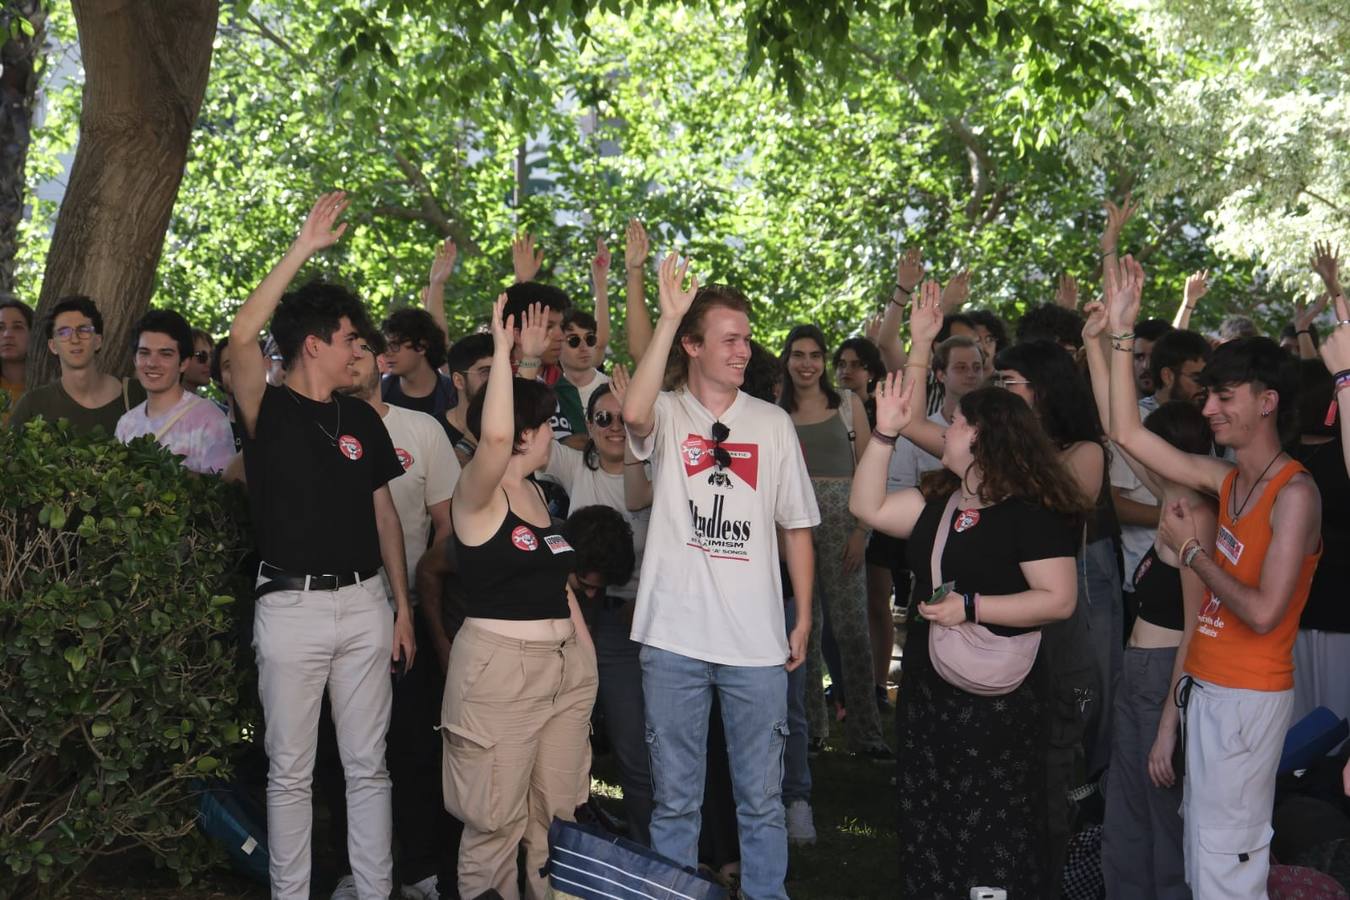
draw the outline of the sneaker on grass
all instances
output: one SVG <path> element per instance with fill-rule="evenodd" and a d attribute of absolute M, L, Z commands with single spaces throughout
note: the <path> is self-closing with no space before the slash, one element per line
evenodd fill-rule
<path fill-rule="evenodd" d="M 814 827 L 811 807 L 807 801 L 799 799 L 789 803 L 786 808 L 786 824 L 789 843 L 801 845 L 815 843 L 818 838 Z"/>
<path fill-rule="evenodd" d="M 343 876 L 338 882 L 331 896 L 331 900 L 359 900 L 359 897 L 353 875 L 349 874 Z"/>
<path fill-rule="evenodd" d="M 401 886 L 401 900 L 439 900 L 438 875 L 432 875 L 413 884 Z"/>

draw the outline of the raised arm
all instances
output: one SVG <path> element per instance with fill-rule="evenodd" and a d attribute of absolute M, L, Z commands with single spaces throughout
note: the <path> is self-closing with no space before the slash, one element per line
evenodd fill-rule
<path fill-rule="evenodd" d="M 1076 310 L 1079 302 L 1079 289 L 1075 278 L 1067 273 L 1060 275 L 1055 298 L 1056 305 L 1069 310 Z"/>
<path fill-rule="evenodd" d="M 963 269 L 948 282 L 942 289 L 941 304 L 944 315 L 951 315 L 958 312 L 970 297 L 970 269 Z"/>
<path fill-rule="evenodd" d="M 683 286 L 690 266 L 688 261 L 681 262 L 675 253 L 671 253 L 662 261 L 659 271 L 659 299 L 661 315 L 653 333 L 652 341 L 629 384 L 622 407 L 627 430 L 632 437 L 642 439 L 650 434 L 655 424 L 655 402 L 663 384 L 668 357 L 683 317 L 690 307 L 698 290 L 698 279 L 691 276 L 689 286 Z"/>
<path fill-rule="evenodd" d="M 936 282 L 927 281 L 920 288 L 911 302 L 911 348 L 908 360 L 903 367 L 905 386 L 912 386 L 913 407 L 915 411 L 903 433 L 914 444 L 935 457 L 941 457 L 945 430 L 922 414 L 927 408 L 926 388 L 934 340 L 941 329 L 944 319 L 940 302 L 941 291 Z"/>
<path fill-rule="evenodd" d="M 625 507 L 630 511 L 636 511 L 648 508 L 652 505 L 654 497 L 653 485 L 647 474 L 645 464 L 637 458 L 628 442 L 625 442 L 624 465 L 624 479 Z M 626 397 L 629 380 L 627 369 L 621 364 L 616 364 L 613 368 L 610 383 L 610 390 L 622 409 Z"/>
<path fill-rule="evenodd" d="M 1109 200 L 1105 201 L 1103 205 L 1107 215 L 1107 222 L 1100 240 L 1101 253 L 1104 270 L 1106 261 L 1115 261 L 1120 237 L 1124 226 L 1137 210 L 1137 205 L 1128 193 L 1120 206 Z"/>
<path fill-rule="evenodd" d="M 1296 297 L 1293 321 L 1300 359 L 1310 359 L 1314 360 L 1318 358 L 1318 350 L 1312 339 L 1312 326 L 1316 319 L 1326 308 L 1331 296 L 1323 291 L 1315 300 L 1310 307 L 1303 296 Z"/>
<path fill-rule="evenodd" d="M 595 356 L 596 362 L 603 361 L 611 333 L 611 321 L 608 288 L 608 279 L 611 262 L 611 255 L 601 236 L 596 243 L 596 254 L 591 261 L 591 271 L 594 301 L 594 315 L 597 322 Z"/>
<path fill-rule="evenodd" d="M 1338 408 L 1344 460 L 1348 474 L 1350 472 L 1350 417 L 1341 401 L 1350 404 L 1350 395 L 1343 390 L 1350 386 L 1350 323 L 1350 306 L 1343 295 L 1337 294 L 1334 298 L 1337 323 L 1321 342 L 1320 353 L 1325 364 L 1335 379 L 1333 391 Z"/>
<path fill-rule="evenodd" d="M 445 286 L 453 272 L 457 257 L 457 248 L 452 238 L 448 238 L 437 248 L 430 271 L 428 285 L 423 295 L 425 307 L 445 335 L 448 344 L 450 338 L 444 300 Z"/>
<path fill-rule="evenodd" d="M 533 280 L 542 266 L 543 256 L 542 249 L 536 250 L 535 241 L 532 235 L 527 233 L 514 237 L 512 245 L 512 258 L 513 270 L 516 283 L 520 283 Z"/>
<path fill-rule="evenodd" d="M 1103 427 L 1110 433 L 1110 363 L 1106 342 L 1107 310 L 1105 300 L 1099 299 L 1088 303 L 1084 308 L 1085 320 L 1082 330 L 1085 356 L 1088 366 L 1093 395 Z"/>
<path fill-rule="evenodd" d="M 912 301 L 915 289 L 923 276 L 924 268 L 920 249 L 912 246 L 902 253 L 897 263 L 896 283 L 883 317 L 877 342 L 884 363 L 888 371 L 898 371 L 906 365 L 907 357 L 900 339 L 900 330 L 905 309 Z"/>
<path fill-rule="evenodd" d="M 910 488 L 890 493 L 886 492 L 887 471 L 896 439 L 914 416 L 913 385 L 903 386 L 901 373 L 893 373 L 877 384 L 876 399 L 877 422 L 875 431 L 867 442 L 855 471 L 849 498 L 849 511 L 863 524 L 899 538 L 908 538 L 924 506 L 924 499 L 917 489 Z"/>
<path fill-rule="evenodd" d="M 347 223 L 336 223 L 349 204 L 346 192 L 337 191 L 322 195 L 313 205 L 298 235 L 286 253 L 240 307 L 230 327 L 231 375 L 236 412 L 248 434 L 253 435 L 258 412 L 266 385 L 266 362 L 256 349 L 259 333 L 266 327 L 289 284 L 310 257 L 335 243 L 347 229 Z"/>
<path fill-rule="evenodd" d="M 1213 496 L 1218 494 L 1231 464 L 1207 455 L 1191 454 L 1180 450 L 1143 427 L 1139 414 L 1133 367 L 1134 327 L 1138 315 L 1144 275 L 1142 268 L 1132 257 L 1127 256 L 1118 262 L 1106 260 L 1104 264 L 1111 272 L 1107 279 L 1108 303 L 1108 318 L 1112 342 L 1110 390 L 1110 437 L 1142 464 L 1164 478 Z"/>
<path fill-rule="evenodd" d="M 651 343 L 653 329 L 650 315 L 645 303 L 645 266 L 650 252 L 647 234 L 641 222 L 635 218 L 629 221 L 626 234 L 625 253 L 625 318 L 628 349 L 635 365 L 642 359 Z"/>
<path fill-rule="evenodd" d="M 514 316 L 502 318 L 507 298 L 504 292 L 495 302 L 491 322 L 494 349 L 490 372 L 486 385 L 477 448 L 472 458 L 462 471 L 453 496 L 452 512 L 474 513 L 483 510 L 491 501 L 505 473 L 513 451 L 514 430 L 513 379 L 510 356 L 514 340 Z"/>
<path fill-rule="evenodd" d="M 1209 290 L 1209 273 L 1207 269 L 1198 271 L 1187 278 L 1184 288 L 1182 301 L 1172 322 L 1174 328 L 1181 329 L 1187 329 L 1194 311 L 1199 301 Z"/>

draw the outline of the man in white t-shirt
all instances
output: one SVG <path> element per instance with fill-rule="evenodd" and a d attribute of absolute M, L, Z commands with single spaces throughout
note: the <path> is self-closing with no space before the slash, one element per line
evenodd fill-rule
<path fill-rule="evenodd" d="M 395 836 L 400 847 L 399 870 L 405 897 L 436 897 L 437 881 L 453 885 L 456 858 L 451 820 L 443 807 L 439 783 L 441 742 L 438 732 L 443 680 L 440 668 L 428 659 L 395 676 L 387 749 L 387 763 L 393 787 L 392 816 Z M 373 332 L 364 336 L 362 350 L 351 366 L 354 382 L 351 394 L 373 406 L 385 425 L 404 473 L 387 484 L 402 527 L 408 571 L 414 572 L 432 537 L 441 539 L 450 533 L 450 503 L 461 469 L 445 430 L 431 414 L 383 402 L 377 358 L 386 351 L 382 334 Z M 410 599 L 419 613 L 414 619 L 414 637 L 420 646 L 433 646 L 448 656 L 449 642 L 440 619 L 440 597 L 420 598 L 415 594 Z M 329 803 L 335 818 L 346 810 L 340 801 Z"/>
<path fill-rule="evenodd" d="M 739 826 L 742 895 L 759 900 L 784 900 L 788 842 L 781 793 L 783 748 L 787 731 L 787 672 L 803 662 L 810 628 L 814 561 L 810 529 L 821 520 L 794 428 L 785 411 L 739 391 L 751 350 L 747 300 L 725 286 L 683 288 L 687 267 L 671 255 L 660 268 L 660 320 L 626 394 L 623 410 L 631 449 L 637 458 L 651 461 L 654 497 L 632 631 L 641 653 L 654 800 L 651 833 L 653 849 L 685 866 L 696 866 L 705 770 L 708 721 L 714 690 L 720 700 Z M 785 558 L 797 607 L 797 626 L 786 633 L 776 531 L 782 529 Z M 661 392 L 671 348 L 675 349 L 675 391 Z"/>

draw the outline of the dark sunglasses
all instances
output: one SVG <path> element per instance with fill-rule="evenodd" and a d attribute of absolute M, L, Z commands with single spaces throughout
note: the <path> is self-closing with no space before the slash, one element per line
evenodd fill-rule
<path fill-rule="evenodd" d="M 711 434 L 714 445 L 712 452 L 715 461 L 719 469 L 724 469 L 731 466 L 731 458 L 729 452 L 720 445 L 729 437 L 730 432 L 729 427 L 719 421 L 713 423 Z"/>
<path fill-rule="evenodd" d="M 210 351 L 196 351 L 191 356 L 191 358 L 196 360 L 198 363 L 205 364 L 209 362 L 210 358 Z"/>
<path fill-rule="evenodd" d="M 566 342 L 569 347 L 575 349 L 579 347 L 583 340 L 589 348 L 597 345 L 597 339 L 595 333 L 589 333 L 583 336 L 574 334 L 567 337 Z"/>
<path fill-rule="evenodd" d="M 617 423 L 621 427 L 625 424 L 622 415 L 618 413 L 613 413 L 607 410 L 600 410 L 593 415 L 592 421 L 596 426 L 602 429 L 608 429 L 612 424 Z"/>

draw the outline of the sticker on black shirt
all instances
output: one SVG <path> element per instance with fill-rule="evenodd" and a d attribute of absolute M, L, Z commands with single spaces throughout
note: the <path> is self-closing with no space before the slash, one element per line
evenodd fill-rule
<path fill-rule="evenodd" d="M 363 456 L 364 450 L 360 441 L 352 435 L 344 434 L 339 437 L 338 442 L 338 446 L 342 454 L 350 460 L 355 461 L 359 460 Z"/>
<path fill-rule="evenodd" d="M 523 551 L 530 552 L 537 550 L 539 545 L 538 538 L 531 529 L 524 525 L 521 525 L 512 530 L 511 537 L 512 543 L 519 549 Z"/>
<path fill-rule="evenodd" d="M 960 510 L 954 524 L 954 530 L 958 533 L 962 533 L 976 526 L 980 520 L 980 514 L 978 510 L 974 509 Z"/>
<path fill-rule="evenodd" d="M 546 545 L 554 555 L 566 552 L 571 552 L 574 550 L 563 536 L 554 534 L 556 535 L 545 535 L 544 539 Z"/>

